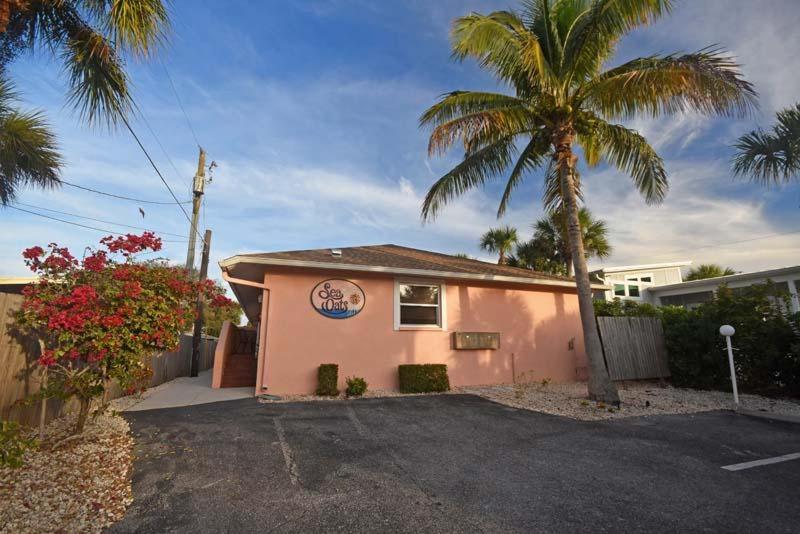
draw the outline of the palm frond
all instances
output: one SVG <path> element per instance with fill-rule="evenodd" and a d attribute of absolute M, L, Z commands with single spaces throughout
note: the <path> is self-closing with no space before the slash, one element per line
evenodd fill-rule
<path fill-rule="evenodd" d="M 759 130 L 755 130 L 743 136 L 735 143 L 734 147 L 737 151 L 733 161 L 733 169 L 735 176 L 749 176 L 752 181 L 766 185 L 777 185 L 789 181 L 798 170 L 797 161 L 791 164 L 786 151 L 787 145 L 778 137 Z"/>
<path fill-rule="evenodd" d="M 552 70 L 557 75 L 556 67 L 560 64 L 563 51 L 560 40 L 553 23 L 552 17 L 551 0 L 523 0 L 522 4 L 523 8 L 521 18 L 529 31 L 533 32 L 541 46 L 543 54 Z"/>
<path fill-rule="evenodd" d="M 451 33 L 451 39 L 454 58 L 461 61 L 468 57 L 472 57 L 478 60 L 481 66 L 492 71 L 499 79 L 513 83 L 518 95 L 532 94 L 532 87 L 541 84 L 553 86 L 555 80 L 552 70 L 536 36 L 527 30 L 523 22 L 516 14 L 506 11 L 499 11 L 486 15 L 473 13 L 455 20 Z"/>
<path fill-rule="evenodd" d="M 596 146 L 599 152 L 605 160 L 630 176 L 637 188 L 644 197 L 648 204 L 656 204 L 662 201 L 668 190 L 668 181 L 662 158 L 657 153 L 648 143 L 644 137 L 637 132 L 619 125 L 612 124 L 597 119 L 591 132 L 581 133 L 581 139 L 590 139 L 590 143 Z"/>
<path fill-rule="evenodd" d="M 734 146 L 736 153 L 733 162 L 734 173 L 739 176 L 749 176 L 752 181 L 768 185 L 777 185 L 791 180 L 800 176 L 800 103 L 793 107 L 782 110 L 777 113 L 777 123 L 772 129 L 771 133 L 755 130 L 741 137 Z"/>
<path fill-rule="evenodd" d="M 550 160 L 545 176 L 542 198 L 544 210 L 550 213 L 560 210 L 563 202 L 563 192 L 558 168 L 555 164 L 555 160 Z M 576 195 L 579 201 L 583 202 L 584 198 L 581 185 L 581 175 L 579 169 L 575 168 L 573 171 L 573 180 Z"/>
<path fill-rule="evenodd" d="M 636 59 L 609 70 L 587 84 L 580 94 L 580 99 L 585 99 L 586 104 L 606 117 L 627 118 L 643 112 L 652 116 L 689 110 L 709 115 L 736 116 L 745 115 L 756 107 L 756 93 L 752 85 L 742 78 L 738 64 L 721 49 L 705 49 L 697 52 L 683 55 L 653 56 Z"/>
<path fill-rule="evenodd" d="M 145 57 L 151 55 L 164 41 L 170 25 L 167 9 L 163 0 L 79 0 L 82 5 L 118 50 L 126 50 L 137 56 Z"/>
<path fill-rule="evenodd" d="M 116 124 L 120 117 L 127 115 L 133 108 L 132 98 L 129 91 L 127 76 L 114 48 L 108 40 L 86 25 L 71 31 L 71 36 L 62 54 L 62 59 L 66 66 L 70 81 L 70 88 L 67 101 L 77 109 L 81 117 L 91 124 L 105 123 L 110 126 Z"/>
<path fill-rule="evenodd" d="M 522 107 L 513 107 L 485 111 L 464 115 L 435 127 L 431 134 L 428 149 L 430 155 L 444 153 L 458 140 L 462 141 L 466 152 L 470 153 L 507 136 L 514 135 L 529 131 L 536 126 L 534 116 L 526 109 Z"/>
<path fill-rule="evenodd" d="M 460 117 L 478 112 L 509 108 L 523 107 L 526 105 L 524 100 L 512 96 L 496 93 L 469 91 L 454 91 L 442 95 L 437 103 L 426 110 L 419 119 L 420 126 L 436 126 Z"/>
<path fill-rule="evenodd" d="M 61 160 L 52 131 L 39 113 L 28 113 L 17 111 L 0 113 L 0 204 L 5 205 L 13 201 L 19 188 L 29 185 L 34 185 L 41 188 L 52 188 L 60 185 L 59 174 Z"/>
<path fill-rule="evenodd" d="M 508 137 L 466 156 L 464 160 L 433 184 L 425 197 L 422 208 L 422 217 L 423 221 L 431 220 L 435 218 L 439 210 L 451 200 L 474 188 L 481 186 L 491 179 L 495 178 L 507 169 L 517 152 L 513 137 Z"/>
<path fill-rule="evenodd" d="M 562 68 L 570 73 L 570 80 L 581 82 L 594 76 L 604 61 L 610 56 L 621 37 L 638 26 L 649 24 L 671 10 L 671 0 L 595 0 L 591 2 L 572 0 L 564 3 L 573 5 L 570 10 L 559 13 L 568 13 L 571 21 L 567 35 L 563 36 L 564 48 Z"/>
<path fill-rule="evenodd" d="M 548 157 L 552 158 L 552 153 L 550 147 L 550 140 L 545 131 L 541 131 L 534 134 L 519 156 L 509 176 L 498 207 L 497 216 L 499 219 L 505 213 L 510 202 L 513 192 L 523 180 L 526 174 L 542 166 Z"/>

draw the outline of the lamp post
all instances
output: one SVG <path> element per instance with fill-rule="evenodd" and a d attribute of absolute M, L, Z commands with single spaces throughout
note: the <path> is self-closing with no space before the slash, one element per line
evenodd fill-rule
<path fill-rule="evenodd" d="M 720 334 L 726 338 L 727 349 L 730 371 L 735 407 L 738 408 L 739 404 L 737 384 L 732 349 L 731 338 L 735 333 L 735 329 L 730 325 L 722 325 L 719 330 Z"/>

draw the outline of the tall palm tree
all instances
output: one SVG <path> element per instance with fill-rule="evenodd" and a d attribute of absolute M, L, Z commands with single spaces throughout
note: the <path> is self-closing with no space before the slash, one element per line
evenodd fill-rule
<path fill-rule="evenodd" d="M 562 262 L 566 273 L 571 276 L 573 272 L 572 265 L 572 253 L 568 235 L 567 219 L 564 210 L 551 211 L 547 217 L 538 220 L 534 225 L 534 240 L 539 239 L 551 242 L 556 255 L 553 259 Z M 580 207 L 578 216 L 585 257 L 588 259 L 593 257 L 604 258 L 611 254 L 612 248 L 607 236 L 608 230 L 605 221 L 594 218 L 588 208 Z"/>
<path fill-rule="evenodd" d="M 145 57 L 151 54 L 163 40 L 169 23 L 164 0 L 11 0 L 0 13 L 0 57 L 8 62 L 18 52 L 24 49 L 45 51 L 63 63 L 70 85 L 68 100 L 87 122 L 114 125 L 134 108 L 122 56 Z"/>
<path fill-rule="evenodd" d="M 735 175 L 751 177 L 752 181 L 768 185 L 776 185 L 800 179 L 800 103 L 778 112 L 776 116 L 777 122 L 769 133 L 765 132 L 761 129 L 755 130 L 741 137 L 734 146 L 737 150 L 733 164 Z"/>
<path fill-rule="evenodd" d="M 56 187 L 60 184 L 59 171 L 61 160 L 57 150 L 54 136 L 40 114 L 35 112 L 23 112 L 16 108 L 17 94 L 9 81 L 0 74 L 0 205 L 4 206 L 15 199 L 17 191 L 22 187 L 32 185 L 44 188 Z"/>
<path fill-rule="evenodd" d="M 509 225 L 504 227 L 496 228 L 491 229 L 481 236 L 480 249 L 499 254 L 498 264 L 506 264 L 507 255 L 510 253 L 513 247 L 518 242 L 517 230 Z"/>
<path fill-rule="evenodd" d="M 686 110 L 713 115 L 745 114 L 754 104 L 756 95 L 751 85 L 742 79 L 737 64 L 720 49 L 706 49 L 684 55 L 653 55 L 629 61 L 605 70 L 621 37 L 638 27 L 652 22 L 670 11 L 670 0 L 526 0 L 520 12 L 500 11 L 484 15 L 475 12 L 454 21 L 451 34 L 453 54 L 457 61 L 472 57 L 513 90 L 513 94 L 467 91 L 447 93 L 421 116 L 421 125 L 434 127 L 429 140 L 429 154 L 443 153 L 459 141 L 465 148 L 464 160 L 432 185 L 422 205 L 423 220 L 431 219 L 452 199 L 510 171 L 497 213 L 503 214 L 516 187 L 533 171 L 544 167 L 548 190 L 557 190 L 565 208 L 590 376 L 588 390 L 590 398 L 618 404 L 618 392 L 608 376 L 595 323 L 590 284 L 579 224 L 576 187 L 577 145 L 581 146 L 586 163 L 592 166 L 604 160 L 630 176 L 648 203 L 659 203 L 669 189 L 662 159 L 640 133 L 613 122 L 643 114 L 653 117 Z"/>
<path fill-rule="evenodd" d="M 732 275 L 736 274 L 735 270 L 731 268 L 722 266 L 715 264 L 701 264 L 689 270 L 686 277 L 685 281 L 699 280 Z"/>

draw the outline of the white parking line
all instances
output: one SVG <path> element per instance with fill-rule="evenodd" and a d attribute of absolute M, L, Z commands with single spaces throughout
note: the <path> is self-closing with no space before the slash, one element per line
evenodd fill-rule
<path fill-rule="evenodd" d="M 732 471 L 736 471 L 778 463 L 784 462 L 792 460 L 800 459 L 800 453 L 793 453 L 785 455 L 769 458 L 724 466 L 722 466 L 722 469 Z"/>

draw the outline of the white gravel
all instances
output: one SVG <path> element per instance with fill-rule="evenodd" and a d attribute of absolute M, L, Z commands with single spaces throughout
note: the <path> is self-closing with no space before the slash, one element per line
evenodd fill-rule
<path fill-rule="evenodd" d="M 586 383 L 551 384 L 527 383 L 526 384 L 459 387 L 458 392 L 478 395 L 504 405 L 584 420 L 597 420 L 639 416 L 670 414 L 684 414 L 715 410 L 733 409 L 732 394 L 723 392 L 684 389 L 645 383 L 624 383 L 618 385 L 621 402 L 619 409 L 588 400 Z M 740 406 L 746 409 L 786 415 L 800 416 L 800 403 L 745 394 L 740 396 Z"/>
<path fill-rule="evenodd" d="M 514 385 L 460 386 L 446 393 L 402 394 L 395 390 L 368 390 L 363 397 L 372 398 L 446 394 L 473 394 L 508 406 L 583 420 L 599 420 L 638 416 L 694 413 L 706 411 L 733 409 L 732 394 L 718 391 L 707 391 L 677 388 L 649 383 L 618 383 L 622 406 L 617 408 L 587 400 L 587 383 L 545 384 L 535 382 Z M 741 408 L 800 417 L 800 403 L 767 398 L 755 395 L 740 395 Z M 308 401 L 341 401 L 347 399 L 342 393 L 336 397 L 327 397 L 312 395 L 286 395 L 277 400 L 258 399 L 263 403 L 303 402 Z"/>
<path fill-rule="evenodd" d="M 69 416 L 55 420 L 47 428 L 47 435 L 43 445 L 26 453 L 24 466 L 16 469 L 0 466 L 0 533 L 41 533 L 45 532 L 78 533 L 91 533 L 98 532 L 122 518 L 128 505 L 132 502 L 130 478 L 132 467 L 132 440 L 127 422 L 117 415 L 103 415 L 89 420 L 82 436 L 74 441 L 69 441 L 54 449 L 49 448 L 68 435 L 68 430 L 74 423 L 74 419 Z"/>

